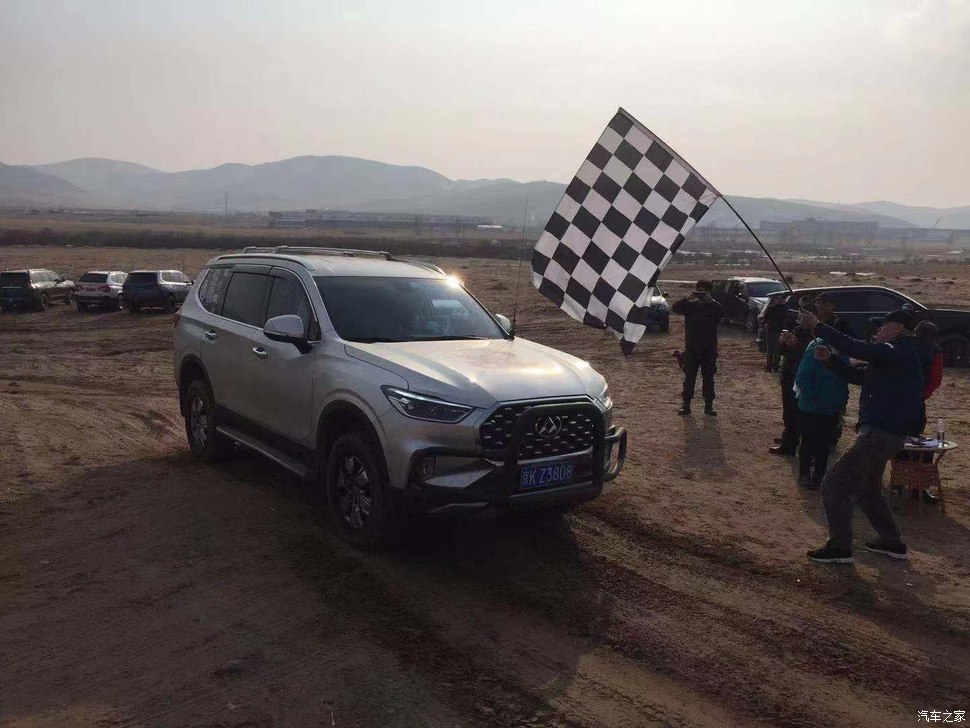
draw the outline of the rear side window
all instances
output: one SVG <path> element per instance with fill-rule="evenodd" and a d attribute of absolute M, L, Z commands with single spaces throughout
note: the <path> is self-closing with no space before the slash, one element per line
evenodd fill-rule
<path fill-rule="evenodd" d="M 49 279 L 45 271 L 35 271 L 30 274 L 30 279 L 32 283 L 36 283 L 49 282 Z"/>
<path fill-rule="evenodd" d="M 266 300 L 272 280 L 269 276 L 260 274 L 236 272 L 232 275 L 226 293 L 221 315 L 228 318 L 253 326 L 262 327 L 265 321 Z"/>
<path fill-rule="evenodd" d="M 22 287 L 28 284 L 29 278 L 27 273 L 20 273 L 9 272 L 5 273 L 0 273 L 0 287 Z"/>
<path fill-rule="evenodd" d="M 889 312 L 900 309 L 903 305 L 909 302 L 904 299 L 882 291 L 872 291 L 868 293 L 869 305 L 867 310 L 874 312 Z"/>
<path fill-rule="evenodd" d="M 136 272 L 128 275 L 127 283 L 136 284 L 153 284 L 157 282 L 157 274 L 154 272 Z"/>
<path fill-rule="evenodd" d="M 286 315 L 295 315 L 300 317 L 303 323 L 305 335 L 309 330 L 309 326 L 311 319 L 310 305 L 302 285 L 294 279 L 286 277 L 274 277 L 266 318 L 268 320 L 277 316 Z"/>
<path fill-rule="evenodd" d="M 78 282 L 87 283 L 103 283 L 108 281 L 108 275 L 103 273 L 86 273 L 78 279 Z"/>
<path fill-rule="evenodd" d="M 118 284 L 123 284 L 127 278 L 127 274 L 123 273 L 114 273 L 109 276 L 110 282 Z"/>
<path fill-rule="evenodd" d="M 206 274 L 199 289 L 199 298 L 204 308 L 213 313 L 218 313 L 222 305 L 232 272 L 232 268 L 212 268 Z"/>
<path fill-rule="evenodd" d="M 176 272 L 172 271 L 162 271 L 160 274 L 161 280 L 164 282 L 176 283 L 181 281 Z"/>

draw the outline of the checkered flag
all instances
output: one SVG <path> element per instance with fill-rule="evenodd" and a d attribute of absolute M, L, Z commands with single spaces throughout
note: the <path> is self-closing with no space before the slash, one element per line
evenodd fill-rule
<path fill-rule="evenodd" d="M 576 320 L 591 326 L 612 330 L 620 340 L 622 352 L 629 354 L 645 332 L 649 303 L 657 278 L 692 228 L 721 194 L 670 148 L 621 108 L 606 128 L 570 184 L 536 244 L 532 260 L 533 282 L 538 290 Z"/>

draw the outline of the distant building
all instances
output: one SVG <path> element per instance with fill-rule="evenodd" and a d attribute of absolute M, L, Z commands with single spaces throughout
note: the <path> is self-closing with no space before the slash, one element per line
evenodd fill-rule
<path fill-rule="evenodd" d="M 492 218 L 452 215 L 396 213 L 360 212 L 334 210 L 317 210 L 309 209 L 302 211 L 278 211 L 269 213 L 269 227 L 280 228 L 351 229 L 356 228 L 399 230 L 411 230 L 421 233 L 439 232 L 448 233 L 460 233 L 465 230 L 477 229 L 482 226 L 492 226 Z"/>

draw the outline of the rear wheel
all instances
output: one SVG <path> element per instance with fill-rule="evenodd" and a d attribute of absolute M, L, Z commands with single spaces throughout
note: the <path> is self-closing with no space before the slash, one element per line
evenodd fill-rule
<path fill-rule="evenodd" d="M 956 333 L 951 333 L 941 336 L 938 343 L 943 352 L 944 367 L 966 367 L 970 362 L 970 340 L 962 334 Z"/>
<path fill-rule="evenodd" d="M 341 435 L 333 445 L 323 475 L 330 518 L 341 538 L 358 547 L 368 549 L 381 548 L 394 542 L 402 534 L 405 518 L 398 496 L 389 486 L 384 460 L 379 447 L 365 432 L 357 431 Z"/>
<path fill-rule="evenodd" d="M 176 299 L 174 296 L 169 296 L 166 300 L 164 310 L 168 313 L 174 313 L 178 307 Z"/>
<path fill-rule="evenodd" d="M 204 461 L 213 462 L 223 459 L 230 454 L 233 448 L 233 442 L 216 430 L 215 402 L 210 387 L 204 379 L 196 379 L 190 383 L 185 393 L 185 427 L 187 439 L 193 454 Z"/>

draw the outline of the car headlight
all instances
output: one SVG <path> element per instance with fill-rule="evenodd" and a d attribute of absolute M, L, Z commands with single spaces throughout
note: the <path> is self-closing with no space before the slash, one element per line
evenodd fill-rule
<path fill-rule="evenodd" d="M 595 399 L 602 405 L 604 409 L 608 410 L 612 408 L 613 402 L 611 398 L 609 385 L 608 384 L 604 386 L 602 392 Z"/>
<path fill-rule="evenodd" d="M 392 405 L 400 412 L 407 417 L 420 420 L 448 423 L 457 423 L 470 413 L 475 408 L 468 406 L 449 402 L 426 395 L 419 394 L 394 387 L 385 385 L 381 389 Z"/>

